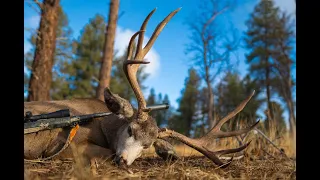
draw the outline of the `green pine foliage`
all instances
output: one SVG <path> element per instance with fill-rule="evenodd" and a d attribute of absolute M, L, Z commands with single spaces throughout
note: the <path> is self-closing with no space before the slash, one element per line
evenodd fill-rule
<path fill-rule="evenodd" d="M 171 128 L 172 128 L 178 132 L 189 136 L 192 129 L 192 125 L 197 119 L 197 105 L 199 93 L 199 89 L 198 88 L 200 85 L 200 78 L 195 69 L 191 68 L 190 70 L 189 68 L 189 74 L 187 78 L 185 80 L 185 86 L 181 92 L 181 97 L 179 100 L 179 106 L 177 110 L 178 113 L 172 117 L 169 124 Z"/>
<path fill-rule="evenodd" d="M 225 124 L 222 128 L 228 130 L 233 130 L 238 129 L 237 125 L 241 121 L 248 125 L 256 122 L 258 118 L 257 114 L 256 114 L 263 101 L 263 100 L 259 99 L 259 95 L 261 92 L 258 85 L 255 80 L 252 80 L 248 75 L 241 79 L 237 73 L 233 73 L 229 72 L 224 77 L 218 86 L 219 91 L 218 106 L 218 111 L 221 118 L 225 116 L 230 112 L 234 110 L 245 98 L 255 90 L 255 94 L 245 108 L 232 119 Z"/>
<path fill-rule="evenodd" d="M 83 29 L 79 38 L 76 43 L 75 54 L 75 60 L 66 66 L 66 69 L 70 74 L 72 81 L 70 85 L 72 97 L 79 98 L 84 98 L 95 97 L 96 93 L 96 89 L 99 81 L 98 79 L 101 62 L 102 55 L 105 36 L 105 18 L 101 15 L 98 14 L 91 18 L 89 22 Z"/>
<path fill-rule="evenodd" d="M 279 9 L 274 6 L 274 2 L 271 0 L 261 0 L 259 4 L 255 7 L 254 11 L 247 22 L 248 31 L 247 32 L 247 36 L 245 39 L 246 45 L 250 52 L 246 56 L 250 69 L 250 75 L 255 78 L 259 80 L 261 85 L 267 88 L 271 85 L 266 82 L 275 77 L 272 73 L 272 66 L 273 60 L 270 55 L 275 51 L 274 46 L 274 41 L 276 37 L 273 30 L 275 23 L 278 19 L 278 15 Z"/>

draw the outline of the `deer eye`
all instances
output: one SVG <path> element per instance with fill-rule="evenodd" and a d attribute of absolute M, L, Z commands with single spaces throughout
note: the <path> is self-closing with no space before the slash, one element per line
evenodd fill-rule
<path fill-rule="evenodd" d="M 130 137 L 132 136 L 132 130 L 130 126 L 129 125 L 127 130 Z"/>

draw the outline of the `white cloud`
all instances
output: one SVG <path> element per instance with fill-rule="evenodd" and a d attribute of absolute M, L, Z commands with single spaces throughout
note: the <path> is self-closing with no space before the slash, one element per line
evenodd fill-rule
<path fill-rule="evenodd" d="M 131 37 L 135 32 L 129 29 L 122 29 L 124 28 L 118 26 L 116 31 L 115 46 L 115 50 L 119 51 L 118 52 L 118 56 L 123 54 L 125 51 L 128 45 L 129 41 Z M 160 57 L 159 55 L 154 48 L 151 48 L 150 50 L 145 57 L 150 63 L 146 65 L 141 65 L 144 66 L 145 66 L 145 72 L 149 74 L 151 75 L 148 77 L 152 78 L 156 76 L 158 71 L 160 67 Z M 148 42 L 149 39 L 146 35 L 144 38 L 143 48 L 145 46 L 146 42 Z"/>

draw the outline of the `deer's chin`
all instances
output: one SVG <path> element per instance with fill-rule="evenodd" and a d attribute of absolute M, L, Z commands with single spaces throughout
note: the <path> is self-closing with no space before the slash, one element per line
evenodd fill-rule
<path fill-rule="evenodd" d="M 140 157 L 142 153 L 143 147 L 141 144 L 141 142 L 134 139 L 134 137 L 128 137 L 130 138 L 126 138 L 125 142 L 121 144 L 119 144 L 118 149 L 116 155 L 117 156 L 121 158 L 124 162 L 125 164 L 130 165 L 134 162 L 134 160 Z"/>

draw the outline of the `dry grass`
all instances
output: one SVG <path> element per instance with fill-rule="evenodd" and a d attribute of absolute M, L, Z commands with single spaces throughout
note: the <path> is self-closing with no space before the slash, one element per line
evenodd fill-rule
<path fill-rule="evenodd" d="M 175 162 L 166 162 L 155 155 L 153 148 L 146 150 L 143 156 L 135 161 L 130 168 L 134 173 L 130 174 L 126 171 L 118 168 L 109 161 L 100 162 L 96 164 L 96 169 L 97 175 L 93 176 L 89 167 L 86 167 L 81 161 L 81 159 L 76 159 L 75 162 L 70 160 L 66 161 L 57 160 L 44 163 L 25 163 L 25 179 L 114 179 L 218 179 L 216 180 L 226 179 L 296 179 L 295 150 L 293 147 L 293 143 L 287 135 L 275 142 L 281 148 L 283 148 L 289 158 L 280 155 L 278 151 L 270 145 L 267 146 L 263 141 L 256 136 L 252 135 L 247 138 L 253 140 L 250 146 L 246 149 L 244 158 L 238 160 L 234 160 L 230 166 L 224 169 L 217 168 L 210 160 L 203 156 L 198 152 L 184 145 L 175 145 L 176 152 L 183 158 Z M 217 149 L 229 148 L 238 146 L 237 142 L 228 138 L 215 145 Z"/>

